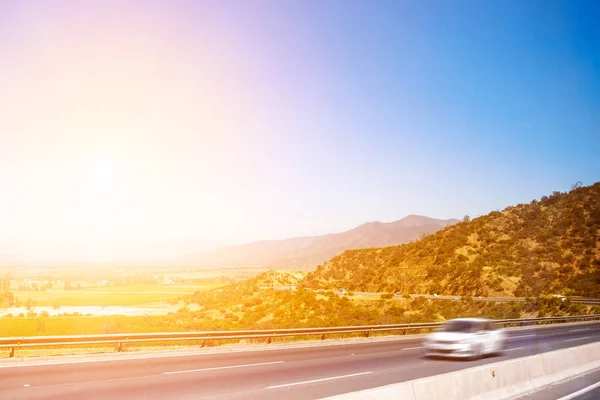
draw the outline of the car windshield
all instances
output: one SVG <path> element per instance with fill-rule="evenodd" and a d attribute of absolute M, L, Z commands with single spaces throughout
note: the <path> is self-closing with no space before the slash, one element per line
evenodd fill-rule
<path fill-rule="evenodd" d="M 445 332 L 473 332 L 475 325 L 475 323 L 471 321 L 451 321 L 447 323 L 442 327 L 441 327 L 440 331 Z"/>

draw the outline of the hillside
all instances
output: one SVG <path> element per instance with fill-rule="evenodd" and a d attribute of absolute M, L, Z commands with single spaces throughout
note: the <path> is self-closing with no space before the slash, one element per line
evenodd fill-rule
<path fill-rule="evenodd" d="M 301 276 L 277 271 L 268 271 L 254 278 L 209 291 L 199 291 L 185 298 L 186 302 L 198 304 L 201 310 L 192 311 L 187 307 L 183 307 L 176 313 L 168 315 L 164 326 L 178 326 L 183 329 L 194 330 L 263 329 L 400 323 L 409 323 L 442 321 L 454 318 L 479 316 L 498 319 L 528 316 L 548 316 L 589 314 L 598 312 L 600 307 L 572 303 L 568 301 L 562 302 L 556 298 L 544 298 L 534 299 L 524 302 L 479 302 L 466 298 L 460 301 L 445 300 L 407 299 L 400 297 L 391 298 L 385 296 L 379 299 L 367 300 L 349 295 L 342 296 L 331 291 L 316 291 L 300 287 L 296 290 L 278 290 L 267 286 L 293 282 Z"/>
<path fill-rule="evenodd" d="M 214 267 L 260 265 L 272 268 L 299 269 L 311 269 L 348 249 L 378 247 L 401 244 L 418 239 L 421 235 L 435 232 L 449 225 L 456 223 L 459 220 L 440 220 L 422 216 L 410 215 L 398 221 L 388 223 L 376 222 L 367 223 L 345 232 L 320 236 L 292 238 L 284 240 L 262 241 L 236 246 L 227 247 L 215 251 L 195 254 L 185 258 L 185 262 L 199 266 Z"/>
<path fill-rule="evenodd" d="M 512 206 L 469 221 L 464 221 L 417 241 L 403 245 L 377 249 L 351 250 L 335 257 L 307 276 L 303 285 L 314 288 L 332 288 L 343 287 L 349 290 L 470 295 L 498 295 L 531 296 L 555 293 L 600 297 L 600 182 L 590 186 L 576 188 L 567 193 L 556 192 L 527 204 Z"/>
<path fill-rule="evenodd" d="M 269 270 L 253 278 L 243 281 L 243 285 L 254 287 L 270 287 L 274 288 L 281 287 L 289 287 L 298 285 L 304 277 L 305 273 L 299 272 L 279 271 Z"/>

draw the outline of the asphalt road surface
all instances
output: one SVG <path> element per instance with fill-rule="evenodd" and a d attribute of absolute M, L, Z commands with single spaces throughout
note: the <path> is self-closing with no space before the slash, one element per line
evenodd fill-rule
<path fill-rule="evenodd" d="M 596 370 L 589 373 L 576 377 L 572 379 L 536 392 L 526 396 L 521 397 L 517 400 L 596 400 L 600 399 L 600 370 Z"/>
<path fill-rule="evenodd" d="M 574 324 L 564 324 L 508 330 L 508 338 L 505 355 L 473 361 L 432 360 L 423 358 L 420 339 L 378 340 L 347 344 L 332 344 L 327 346 L 299 347 L 273 350 L 147 358 L 115 357 L 109 361 L 81 362 L 65 364 L 59 359 L 51 365 L 0 365 L 0 399 L 59 399 L 63 400 L 88 399 L 269 399 L 278 400 L 311 399 L 351 392 L 458 370 L 484 364 L 600 341 L 600 322 Z"/>

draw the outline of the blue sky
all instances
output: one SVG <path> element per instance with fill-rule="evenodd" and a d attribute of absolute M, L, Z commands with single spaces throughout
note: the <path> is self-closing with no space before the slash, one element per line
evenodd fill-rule
<path fill-rule="evenodd" d="M 263 72 L 260 84 L 269 95 L 267 100 L 278 126 L 268 133 L 274 137 L 260 142 L 278 154 L 267 165 L 275 171 L 277 186 L 284 184 L 282 200 L 309 206 L 301 212 L 307 217 L 301 224 L 313 224 L 312 218 L 328 218 L 321 213 L 325 207 L 340 227 L 372 219 L 393 220 L 411 212 L 442 217 L 459 217 L 465 214 L 477 215 L 518 202 L 527 201 L 555 190 L 567 190 L 576 180 L 589 184 L 597 180 L 600 170 L 600 29 L 596 24 L 600 8 L 592 2 L 418 2 L 342 2 L 311 2 L 267 10 L 240 10 L 234 15 L 217 11 L 217 21 L 230 21 L 237 38 L 254 50 Z"/>
<path fill-rule="evenodd" d="M 589 185 L 600 178 L 600 3 L 592 1 L 328 1 L 110 2 L 92 3 L 7 1 L 0 4 L 0 87 L 0 104 L 7 112 L 0 126 L 0 184 L 15 195 L 0 200 L 0 216 L 7 222 L 0 230 L 0 244 L 29 249 L 56 247 L 92 252 L 89 242 L 103 243 L 99 253 L 163 242 L 206 240 L 229 243 L 341 231 L 371 220 L 392 221 L 412 213 L 444 218 L 480 215 L 559 190 L 566 191 L 577 180 Z M 92 172 L 82 179 L 103 181 L 87 188 L 73 173 L 90 167 Z M 45 204 L 24 200 L 50 194 Z"/>

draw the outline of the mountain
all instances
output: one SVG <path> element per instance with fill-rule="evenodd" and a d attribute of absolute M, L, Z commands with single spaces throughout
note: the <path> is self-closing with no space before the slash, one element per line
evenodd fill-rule
<path fill-rule="evenodd" d="M 600 298 L 600 182 L 587 187 L 576 187 L 568 193 L 555 192 L 531 203 L 512 206 L 469 221 L 465 220 L 415 242 L 378 249 L 350 250 L 333 258 L 305 277 L 303 285 L 312 288 L 343 288 L 356 291 L 379 291 L 411 293 L 434 293 L 452 295 L 497 295 L 536 296 L 546 294 L 577 295 Z"/>
<path fill-rule="evenodd" d="M 185 258 L 185 263 L 209 267 L 260 265 L 275 268 L 300 269 L 311 269 L 348 249 L 389 246 L 404 243 L 418 239 L 421 235 L 430 234 L 459 221 L 454 219 L 442 220 L 422 216 L 410 215 L 398 221 L 389 223 L 375 222 L 366 223 L 348 231 L 320 236 L 292 238 L 283 240 L 262 241 L 236 246 L 222 248 L 215 251 L 194 254 Z"/>
<path fill-rule="evenodd" d="M 96 269 L 101 268 L 111 268 L 117 266 L 151 266 L 164 267 L 164 260 L 168 261 L 180 255 L 196 251 L 212 251 L 220 247 L 217 243 L 210 241 L 195 240 L 193 241 L 167 241 L 118 247 L 107 250 L 95 252 L 75 246 L 63 246 L 59 247 L 44 245 L 15 246 L 7 243 L 0 242 L 0 266 L 7 265 L 24 265 L 47 268 L 75 267 Z M 13 253 L 2 253 L 3 248 L 11 249 Z"/>

